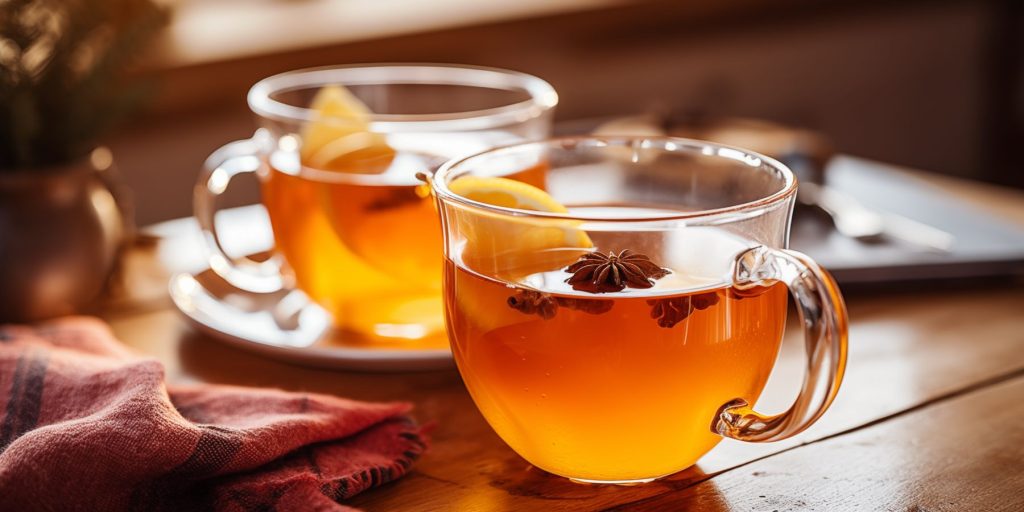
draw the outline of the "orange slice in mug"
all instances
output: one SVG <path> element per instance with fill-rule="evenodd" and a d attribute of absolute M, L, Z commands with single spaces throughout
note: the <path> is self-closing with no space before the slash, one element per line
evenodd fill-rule
<path fill-rule="evenodd" d="M 329 85 L 320 88 L 310 106 L 316 118 L 303 128 L 300 155 L 303 164 L 313 168 L 365 174 L 382 172 L 387 169 L 395 155 L 394 149 L 388 146 L 385 135 L 370 131 L 371 110 L 343 86 Z"/>

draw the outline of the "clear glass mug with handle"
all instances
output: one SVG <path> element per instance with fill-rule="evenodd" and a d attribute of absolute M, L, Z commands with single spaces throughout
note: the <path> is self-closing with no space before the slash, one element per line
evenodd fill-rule
<path fill-rule="evenodd" d="M 781 440 L 804 430 L 824 413 L 838 392 L 847 357 L 847 321 L 844 303 L 833 279 L 808 256 L 786 249 L 797 184 L 792 172 L 777 161 L 746 150 L 686 139 L 578 137 L 506 146 L 445 164 L 431 179 L 444 229 L 446 312 L 450 339 L 458 368 L 478 408 L 498 434 L 526 460 L 546 471 L 585 482 L 638 483 L 669 475 L 692 465 L 724 437 L 755 442 Z M 806 338 L 807 370 L 799 396 L 786 412 L 768 416 L 752 410 L 777 359 L 787 313 L 787 294 L 794 298 Z M 544 167 L 543 191 L 507 180 L 517 169 Z M 506 202 L 494 201 L 498 190 L 506 193 Z"/>
<path fill-rule="evenodd" d="M 549 84 L 533 76 L 505 70 L 447 65 L 398 64 L 345 66 L 292 71 L 264 79 L 251 88 L 247 99 L 260 127 L 252 138 L 227 144 L 210 155 L 195 187 L 194 210 L 210 249 L 209 266 L 232 285 L 258 294 L 295 286 L 332 313 L 336 325 L 356 341 L 391 347 L 445 347 L 441 294 L 441 239 L 433 203 L 417 173 L 430 173 L 445 160 L 502 144 L 548 136 L 557 96 Z M 274 257 L 261 262 L 225 252 L 215 221 L 216 201 L 236 175 L 255 172 L 274 235 Z"/>

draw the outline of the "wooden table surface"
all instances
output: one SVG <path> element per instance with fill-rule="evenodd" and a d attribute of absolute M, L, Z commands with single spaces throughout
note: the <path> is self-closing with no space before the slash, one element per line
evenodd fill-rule
<path fill-rule="evenodd" d="M 1024 282 L 1010 282 L 853 293 L 847 295 L 850 318 L 850 354 L 846 379 L 834 405 L 817 425 L 794 439 L 769 445 L 724 441 L 695 467 L 651 484 L 623 487 L 576 484 L 530 467 L 493 433 L 476 409 L 455 370 L 415 373 L 379 374 L 317 370 L 285 364 L 227 346 L 189 328 L 165 294 L 168 273 L 181 267 L 199 244 L 178 221 L 155 230 L 167 238 L 133 250 L 128 260 L 123 296 L 109 304 L 103 314 L 123 342 L 164 362 L 170 382 L 200 381 L 320 392 L 367 400 L 406 400 L 414 403 L 419 421 L 436 423 L 432 447 L 407 476 L 356 497 L 350 504 L 368 510 L 897 510 L 901 511 L 1024 510 Z M 758 408 L 767 412 L 782 410 L 794 395 L 803 371 L 802 339 L 791 324 L 777 366 Z M 1024 225 L 1024 194 L 948 178 L 928 177 L 930 181 L 985 209 Z"/>

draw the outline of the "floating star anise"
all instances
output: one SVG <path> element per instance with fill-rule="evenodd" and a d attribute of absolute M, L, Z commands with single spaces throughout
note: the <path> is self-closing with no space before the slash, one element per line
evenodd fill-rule
<path fill-rule="evenodd" d="M 506 300 L 509 307 L 525 314 L 535 314 L 546 320 L 552 318 L 556 315 L 559 308 L 564 308 L 576 310 L 593 315 L 607 313 L 612 307 L 615 301 L 598 299 L 584 299 L 561 297 L 557 297 L 531 290 L 520 290 Z"/>
<path fill-rule="evenodd" d="M 545 320 L 553 318 L 557 312 L 558 305 L 555 299 L 548 295 L 536 291 L 528 290 L 519 290 L 514 296 L 510 296 L 507 300 L 508 306 L 525 314 L 536 314 Z"/>
<path fill-rule="evenodd" d="M 614 300 L 598 299 L 587 299 L 577 298 L 559 297 L 556 299 L 559 306 L 584 312 L 585 313 L 596 315 L 605 313 L 611 310 L 614 304 Z"/>
<path fill-rule="evenodd" d="M 739 300 L 756 297 L 770 290 L 772 285 L 764 286 L 763 285 L 742 289 L 734 287 L 729 288 L 727 294 L 728 298 L 735 300 Z"/>
<path fill-rule="evenodd" d="M 659 326 L 665 328 L 672 328 L 678 323 L 684 320 L 692 313 L 694 308 L 689 296 L 660 299 L 656 299 L 648 300 L 647 303 L 652 306 L 650 314 L 652 318 L 656 319 Z"/>
<path fill-rule="evenodd" d="M 576 262 L 564 269 L 573 275 L 565 280 L 573 289 L 595 293 L 600 293 L 620 291 L 627 287 L 638 288 L 651 288 L 654 284 L 654 280 L 665 276 L 670 272 L 652 262 L 649 257 L 626 249 L 617 254 L 610 252 L 606 254 L 598 252 L 586 253 Z"/>
<path fill-rule="evenodd" d="M 692 296 L 691 301 L 694 307 L 699 310 L 704 310 L 719 303 L 719 295 L 715 292 L 707 292 L 705 293 L 699 294 Z"/>
<path fill-rule="evenodd" d="M 647 300 L 647 303 L 652 306 L 650 316 L 655 319 L 660 327 L 671 328 L 691 315 L 694 310 L 704 310 L 719 303 L 719 298 L 717 292 L 707 292 L 698 295 Z"/>

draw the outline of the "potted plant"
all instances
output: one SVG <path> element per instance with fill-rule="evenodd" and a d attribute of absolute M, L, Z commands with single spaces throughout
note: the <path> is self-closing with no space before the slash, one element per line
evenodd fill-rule
<path fill-rule="evenodd" d="M 124 195 L 113 177 L 111 153 L 97 142 L 144 98 L 147 88 L 142 82 L 126 80 L 124 70 L 167 20 L 167 12 L 151 0 L 9 0 L 0 2 L 0 322 L 33 320 L 79 311 L 96 300 L 114 269 L 119 249 L 130 231 Z"/>

